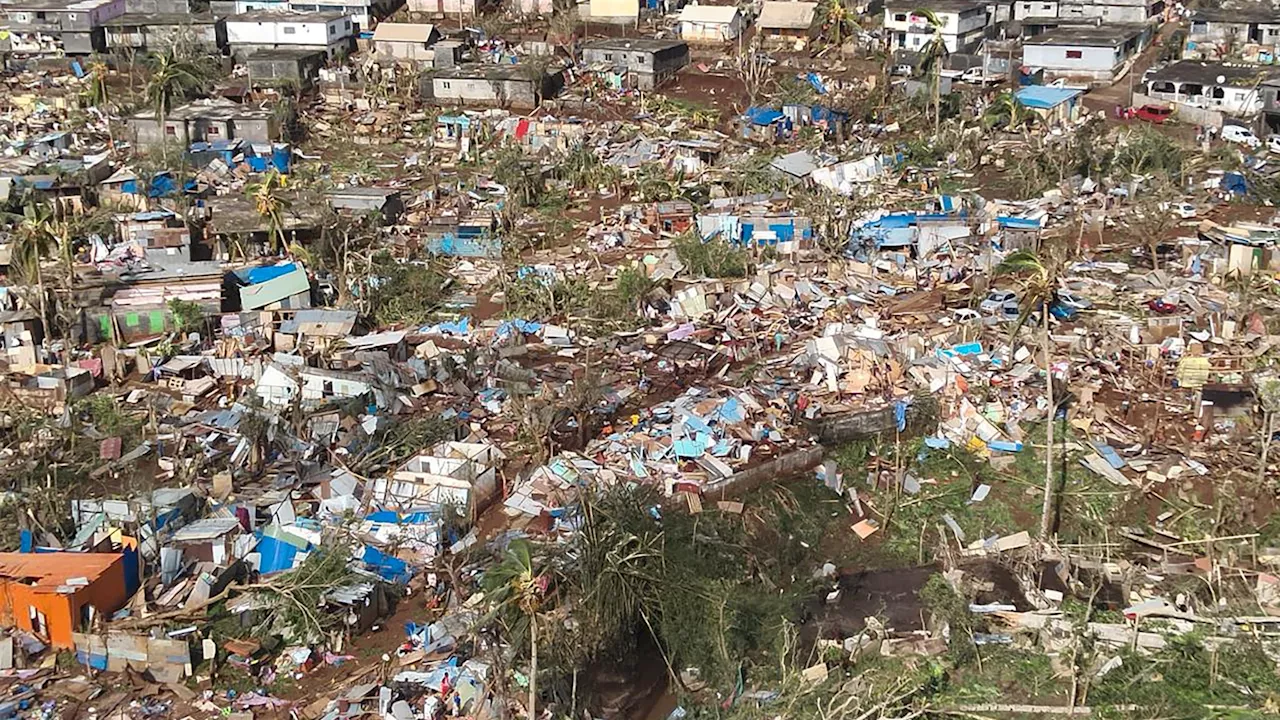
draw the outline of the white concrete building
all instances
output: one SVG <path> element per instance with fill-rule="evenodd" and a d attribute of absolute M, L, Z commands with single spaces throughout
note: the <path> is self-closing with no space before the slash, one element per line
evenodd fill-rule
<path fill-rule="evenodd" d="M 986 5 L 968 0 L 935 0 L 923 2 L 913 2 L 901 0 L 892 0 L 885 5 L 883 25 L 889 39 L 891 49 L 917 52 L 929 42 L 934 35 L 935 29 L 925 16 L 918 14 L 917 10 L 927 10 L 933 13 L 942 26 L 940 31 L 947 49 L 951 53 L 970 53 L 975 51 L 982 42 L 989 19 Z"/>
<path fill-rule="evenodd" d="M 1165 0 L 1060 0 L 1058 17 L 1065 21 L 1100 21 L 1104 23 L 1142 23 L 1163 13 L 1165 8 Z"/>
<path fill-rule="evenodd" d="M 354 42 L 354 30 L 352 17 L 338 13 L 284 13 L 269 11 L 256 11 L 249 13 L 228 17 L 226 21 L 227 42 L 236 56 L 244 56 L 261 49 L 295 48 L 312 48 L 325 51 L 330 59 L 341 51 L 351 49 Z"/>
<path fill-rule="evenodd" d="M 393 9 L 388 0 L 211 0 L 210 7 L 214 14 L 220 17 L 266 11 L 285 13 L 339 13 L 351 17 L 358 29 L 368 29 L 374 20 L 384 17 Z"/>
<path fill-rule="evenodd" d="M 1039 0 L 1023 1 L 1019 0 L 1013 3 L 1013 19 L 1019 21 L 1031 18 L 1039 19 L 1044 18 L 1058 18 L 1059 4 L 1058 0 Z"/>
<path fill-rule="evenodd" d="M 681 10 L 677 25 L 680 38 L 688 42 L 722 42 L 735 40 L 743 31 L 746 24 L 741 11 L 735 6 L 687 5 Z"/>
<path fill-rule="evenodd" d="M 1148 44 L 1152 27 L 1144 25 L 1106 25 L 1101 26 L 1061 27 L 1024 41 L 1022 65 L 1032 69 L 1042 68 L 1045 72 L 1046 80 L 1063 79 L 1094 84 L 1109 84 L 1129 59 Z"/>

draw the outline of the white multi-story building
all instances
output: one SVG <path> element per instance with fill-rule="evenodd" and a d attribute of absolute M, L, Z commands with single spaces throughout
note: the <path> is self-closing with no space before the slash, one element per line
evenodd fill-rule
<path fill-rule="evenodd" d="M 1028 19 L 1057 18 L 1059 13 L 1059 0 L 1018 0 L 1013 3 L 1012 14 L 1014 20 L 1020 21 Z"/>
<path fill-rule="evenodd" d="M 242 15 L 262 11 L 268 11 L 284 13 L 339 13 L 349 16 L 356 25 L 357 31 L 369 29 L 374 21 L 382 19 L 391 13 L 392 3 L 386 0 L 212 0 L 210 4 L 211 11 L 218 16 Z"/>
<path fill-rule="evenodd" d="M 287 48 L 311 48 L 324 51 L 331 58 L 343 51 L 350 51 L 354 42 L 353 19 L 348 15 L 336 13 L 285 13 L 269 11 L 255 11 L 226 18 L 226 32 L 228 44 L 237 57 L 246 56 L 257 50 Z"/>
<path fill-rule="evenodd" d="M 929 10 L 941 24 L 939 30 L 949 53 L 973 53 L 980 45 L 989 22 L 987 5 L 969 0 L 936 0 L 917 2 L 892 0 L 885 5 L 884 16 L 884 27 L 890 39 L 891 48 L 895 50 L 918 51 L 928 43 L 935 33 L 935 28 L 919 10 Z"/>

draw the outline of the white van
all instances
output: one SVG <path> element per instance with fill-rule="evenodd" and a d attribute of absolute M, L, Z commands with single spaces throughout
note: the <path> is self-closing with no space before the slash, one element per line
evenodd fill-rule
<path fill-rule="evenodd" d="M 1250 148 L 1257 148 L 1261 146 L 1261 142 L 1251 130 L 1243 126 L 1235 125 L 1223 125 L 1221 138 L 1226 141 L 1245 145 Z"/>

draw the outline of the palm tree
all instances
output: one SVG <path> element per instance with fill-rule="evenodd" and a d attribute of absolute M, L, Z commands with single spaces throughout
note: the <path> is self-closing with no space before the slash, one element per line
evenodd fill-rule
<path fill-rule="evenodd" d="M 833 45 L 840 46 L 846 36 L 853 33 L 858 26 L 853 14 L 846 6 L 844 0 L 825 0 L 818 6 L 818 15 L 820 19 L 820 36 Z"/>
<path fill-rule="evenodd" d="M 277 170 L 271 170 L 262 180 L 246 187 L 246 192 L 253 201 L 258 215 L 267 226 L 273 252 L 277 252 L 285 247 L 284 226 L 284 214 L 290 204 L 279 192 L 285 185 L 285 179 Z"/>
<path fill-rule="evenodd" d="M 55 214 L 52 206 L 45 203 L 28 203 L 23 208 L 22 218 L 17 231 L 11 261 L 19 278 L 26 284 L 34 283 L 37 288 L 43 334 L 46 344 L 49 338 L 47 296 L 41 264 L 43 258 L 53 253 L 58 244 L 56 231 L 54 230 Z"/>
<path fill-rule="evenodd" d="M 922 72 L 932 76 L 931 92 L 934 111 L 935 135 L 940 127 L 940 83 L 944 60 L 949 53 L 942 31 L 944 24 L 933 11 L 925 9 L 917 9 L 912 11 L 912 15 L 924 18 L 932 28 L 933 33 L 931 37 L 920 49 L 920 55 L 919 66 Z"/>
<path fill-rule="evenodd" d="M 530 662 L 528 716 L 529 720 L 536 720 L 538 654 L 537 615 L 547 588 L 549 578 L 535 569 L 530 544 L 526 541 L 518 539 L 511 542 L 501 563 L 491 568 L 485 573 L 482 583 L 488 597 L 497 602 L 496 609 L 511 608 L 517 610 L 519 622 L 527 622 L 530 640 Z"/>
<path fill-rule="evenodd" d="M 180 100 L 205 86 L 205 78 L 201 68 L 191 61 L 177 58 L 173 52 L 169 52 L 153 54 L 150 59 L 150 75 L 146 88 L 146 94 L 151 105 L 162 136 L 162 153 L 167 161 L 167 147 L 165 131 L 167 120 L 173 108 L 175 99 Z"/>
<path fill-rule="evenodd" d="M 1011 332 L 1011 338 L 1015 336 L 1035 312 L 1039 311 L 1041 323 L 1041 340 L 1044 366 L 1046 371 L 1047 398 L 1049 414 L 1046 432 L 1046 451 L 1045 474 L 1043 489 L 1040 537 L 1047 540 L 1050 532 L 1054 496 L 1053 457 L 1054 428 L 1057 406 L 1054 399 L 1051 357 L 1050 318 L 1050 306 L 1055 298 L 1059 269 L 1056 261 L 1043 259 L 1031 250 L 1020 250 L 1009 255 L 996 269 L 997 275 L 1015 275 L 1020 277 L 1023 291 L 1022 310 Z"/>
<path fill-rule="evenodd" d="M 982 122 L 988 127 L 994 127 L 1000 125 L 1011 131 L 1022 129 L 1034 122 L 1037 116 L 1030 110 L 1020 103 L 1015 95 L 1008 90 L 998 95 L 984 113 Z"/>
<path fill-rule="evenodd" d="M 90 77 L 90 82 L 87 93 L 89 102 L 101 111 L 107 126 L 107 131 L 109 142 L 109 154 L 114 154 L 115 148 L 110 103 L 110 95 L 107 80 L 109 71 L 107 65 L 99 58 L 95 57 L 89 65 Z"/>

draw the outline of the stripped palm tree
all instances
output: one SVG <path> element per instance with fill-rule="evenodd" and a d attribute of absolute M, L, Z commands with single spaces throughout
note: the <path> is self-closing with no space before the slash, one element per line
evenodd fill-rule
<path fill-rule="evenodd" d="M 267 227 L 268 235 L 273 252 L 278 252 L 286 246 L 284 230 L 286 225 L 284 215 L 290 204 L 279 191 L 285 187 L 286 181 L 278 171 L 272 170 L 260 181 L 246 187 L 246 191 L 253 201 L 257 214 Z"/>
<path fill-rule="evenodd" d="M 111 102 L 109 88 L 107 82 L 109 71 L 105 62 L 95 56 L 88 66 L 90 76 L 87 91 L 87 98 L 91 105 L 99 109 L 106 123 L 109 142 L 109 154 L 114 154 L 115 148 L 110 102 Z"/>
<path fill-rule="evenodd" d="M 819 4 L 817 12 L 820 19 L 819 26 L 820 36 L 830 44 L 838 46 L 842 44 L 847 36 L 855 33 L 858 27 L 855 16 L 845 4 L 845 0 L 825 0 Z"/>
<path fill-rule="evenodd" d="M 39 309 L 44 342 L 48 342 L 49 335 L 48 328 L 49 316 L 42 264 L 42 260 L 53 253 L 58 247 L 57 233 L 54 228 L 55 216 L 53 207 L 49 204 L 32 202 L 25 204 L 15 237 L 11 263 L 17 277 L 26 285 L 35 284 L 37 289 Z"/>
<path fill-rule="evenodd" d="M 996 267 L 996 274 L 1017 276 L 1022 287 L 1021 311 L 1011 331 L 1011 341 L 1036 312 L 1040 312 L 1042 353 L 1046 373 L 1047 399 L 1049 414 L 1046 429 L 1046 449 L 1045 476 L 1042 494 L 1042 514 L 1040 528 L 1040 538 L 1047 540 L 1051 529 L 1051 521 L 1054 502 L 1053 452 L 1054 442 L 1054 425 L 1057 408 L 1054 397 L 1050 327 L 1050 307 L 1055 298 L 1058 279 L 1059 266 L 1056 260 L 1044 258 L 1029 250 L 1020 250 L 1009 255 Z"/>
<path fill-rule="evenodd" d="M 931 76 L 931 100 L 934 112 L 934 133 L 938 132 L 940 125 L 940 88 L 941 74 L 946 58 L 949 54 L 942 31 L 944 24 L 933 11 L 925 9 L 912 10 L 912 16 L 924 18 L 932 28 L 932 36 L 919 50 L 920 57 L 918 65 L 922 73 Z"/>
<path fill-rule="evenodd" d="M 518 539 L 511 542 L 502 561 L 485 572 L 482 583 L 487 596 L 496 603 L 495 610 L 500 611 L 511 609 L 517 611 L 513 614 L 518 624 L 527 623 L 530 641 L 530 661 L 528 715 L 529 720 L 536 720 L 537 679 L 538 669 L 538 629 L 537 616 L 547 589 L 550 576 L 536 570 L 531 548 L 527 541 Z"/>

